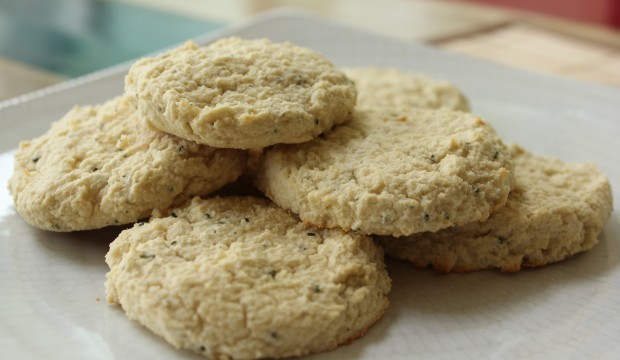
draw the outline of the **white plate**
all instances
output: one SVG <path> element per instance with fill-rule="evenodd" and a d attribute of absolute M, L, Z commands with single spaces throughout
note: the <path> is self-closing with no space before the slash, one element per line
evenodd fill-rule
<path fill-rule="evenodd" d="M 331 352 L 312 356 L 323 359 L 358 358 L 362 359 L 521 358 L 617 358 L 620 354 L 620 284 L 619 250 L 620 222 L 618 213 L 613 213 L 600 239 L 600 244 L 591 251 L 555 265 L 513 274 L 490 271 L 464 275 L 437 275 L 429 270 L 415 270 L 403 262 L 389 261 L 388 269 L 393 279 L 392 304 L 381 321 L 374 326 L 365 337 Z M 203 44 L 221 36 L 236 35 L 249 38 L 268 37 L 277 41 L 286 40 L 321 51 L 339 66 L 369 65 L 394 66 L 454 81 L 469 95 L 474 111 L 491 122 L 508 142 L 517 142 L 540 154 L 556 156 L 569 161 L 595 161 L 610 178 L 614 189 L 620 189 L 620 90 L 533 74 L 443 52 L 419 45 L 406 44 L 297 13 L 277 12 L 227 30 L 210 34 L 198 40 Z M 14 359 L 41 358 L 109 359 L 198 358 L 189 352 L 176 350 L 137 324 L 126 319 L 119 308 L 108 305 L 104 299 L 105 254 L 118 229 L 65 234 L 43 232 L 28 226 L 16 214 L 4 184 L 0 192 L 0 357 Z M 120 93 L 127 64 L 0 105 L 0 154 L 1 183 L 5 184 L 12 171 L 12 157 L 19 140 L 32 138 L 45 132 L 53 121 L 75 104 L 97 103 Z"/>

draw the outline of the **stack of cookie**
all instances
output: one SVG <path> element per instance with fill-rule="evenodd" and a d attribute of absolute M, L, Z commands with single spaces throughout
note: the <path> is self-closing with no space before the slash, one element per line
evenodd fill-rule
<path fill-rule="evenodd" d="M 509 271 L 558 261 L 593 246 L 612 208 L 609 181 L 591 164 L 568 164 L 530 154 L 517 146 L 506 147 L 489 124 L 471 113 L 462 92 L 448 83 L 395 70 L 370 68 L 339 70 L 317 52 L 285 43 L 229 38 L 202 48 L 191 42 L 155 57 L 142 59 L 132 66 L 126 78 L 124 95 L 99 106 L 74 108 L 40 138 L 20 143 L 9 187 L 20 215 L 33 226 L 52 231 L 73 231 L 136 223 L 113 240 L 105 260 L 111 268 L 105 284 L 109 302 L 121 304 L 127 314 L 176 347 L 189 349 L 212 358 L 248 359 L 295 356 L 328 350 L 361 336 L 386 311 L 391 283 L 384 263 L 383 252 L 422 267 L 431 266 L 442 272 L 463 272 L 493 268 Z M 220 196 L 212 194 L 228 183 L 247 184 L 248 177 L 265 196 L 253 197 L 240 195 Z"/>

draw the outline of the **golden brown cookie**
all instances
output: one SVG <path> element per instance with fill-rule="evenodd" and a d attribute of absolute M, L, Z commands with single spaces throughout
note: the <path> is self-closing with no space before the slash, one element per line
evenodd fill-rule
<path fill-rule="evenodd" d="M 388 304 L 387 294 L 391 285 L 383 260 L 383 251 L 368 237 L 336 230 L 320 229 L 302 224 L 294 216 L 265 199 L 246 197 L 215 198 L 203 199 L 196 198 L 181 208 L 171 211 L 167 217 L 156 218 L 125 231 L 112 243 L 106 259 L 111 271 L 107 274 L 106 291 L 110 302 L 119 303 L 129 318 L 137 321 L 165 339 L 177 348 L 185 348 L 215 359 L 247 359 L 288 357 L 329 350 L 363 335 L 369 327 L 381 317 Z"/>
<path fill-rule="evenodd" d="M 97 106 L 76 107 L 70 111 L 45 134 L 33 140 L 22 142 L 15 158 L 14 173 L 9 182 L 9 189 L 13 197 L 17 211 L 28 223 L 42 229 L 54 231 L 69 231 L 94 229 L 112 225 L 131 223 L 149 216 L 154 209 L 164 210 L 179 204 L 196 195 L 205 195 L 236 179 L 243 172 L 247 155 L 244 151 L 229 149 L 218 149 L 198 144 L 152 129 L 138 119 L 133 105 L 126 98 L 120 97 Z"/>
<path fill-rule="evenodd" d="M 424 233 L 402 238 L 382 238 L 381 243 L 385 248 L 387 254 L 397 258 L 407 260 L 419 267 L 430 266 L 440 272 L 466 272 L 494 268 L 507 272 L 519 271 L 522 266 L 533 267 L 559 261 L 578 253 L 591 249 L 598 241 L 598 237 L 612 209 L 612 194 L 608 179 L 592 164 L 573 164 L 554 159 L 534 155 L 514 145 L 511 150 L 516 172 L 516 187 L 510 194 L 506 206 L 495 213 L 486 221 L 447 229 L 434 233 Z"/>

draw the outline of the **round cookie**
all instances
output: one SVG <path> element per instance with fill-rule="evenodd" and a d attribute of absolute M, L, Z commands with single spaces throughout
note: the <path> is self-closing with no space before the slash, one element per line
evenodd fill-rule
<path fill-rule="evenodd" d="M 363 68 L 349 68 L 343 70 L 348 77 L 354 81 L 357 87 L 358 95 L 357 102 L 359 106 L 375 106 L 406 107 L 435 109 L 444 108 L 455 110 L 466 111 L 470 110 L 468 102 L 464 94 L 454 85 L 446 81 L 437 80 L 422 75 L 409 73 L 401 70 L 389 68 L 361 67 Z"/>
<path fill-rule="evenodd" d="M 303 221 L 321 227 L 338 227 L 367 234 L 402 236 L 425 231 L 434 231 L 451 226 L 485 220 L 489 214 L 504 205 L 512 185 L 511 164 L 504 145 L 491 127 L 481 119 L 468 113 L 445 110 L 366 108 L 355 112 L 351 121 L 308 143 L 293 145 L 279 145 L 266 149 L 258 172 L 257 185 L 268 197 L 281 206 L 298 214 Z"/>
<path fill-rule="evenodd" d="M 328 350 L 362 336 L 382 315 L 389 303 L 386 295 L 390 290 L 391 282 L 385 269 L 382 250 L 368 237 L 335 230 L 319 229 L 305 225 L 289 213 L 265 199 L 249 197 L 212 198 L 204 199 L 195 198 L 181 208 L 173 210 L 168 217 L 156 218 L 122 232 L 112 244 L 105 260 L 111 269 L 107 275 L 106 290 L 109 302 L 120 304 L 129 318 L 137 321 L 165 339 L 177 348 L 185 348 L 215 359 L 248 359 L 289 357 Z"/>
<path fill-rule="evenodd" d="M 244 40 L 235 37 L 220 40 L 206 47 L 200 47 L 191 41 L 179 47 L 155 57 L 141 59 L 132 66 L 125 80 L 126 93 L 137 98 L 139 114 L 160 130 L 200 143 L 222 148 L 259 148 L 278 143 L 298 143 L 310 140 L 335 125 L 348 120 L 356 103 L 356 91 L 353 82 L 340 72 L 324 57 L 309 49 L 297 47 L 287 43 L 273 43 L 268 40 Z"/>
<path fill-rule="evenodd" d="M 73 108 L 45 134 L 33 140 L 22 142 L 15 156 L 14 173 L 9 182 L 9 189 L 13 197 L 17 211 L 29 224 L 42 229 L 54 231 L 67 231 L 84 230 L 134 222 L 150 215 L 153 209 L 163 210 L 181 204 L 195 195 L 205 195 L 236 179 L 243 172 L 247 155 L 241 150 L 217 149 L 193 143 L 147 127 L 135 114 L 135 108 L 126 98 L 120 97 L 97 106 Z"/>
<path fill-rule="evenodd" d="M 505 272 L 516 272 L 523 266 L 534 267 L 556 262 L 593 247 L 597 242 L 597 238 L 612 210 L 612 197 L 610 184 L 605 176 L 600 173 L 594 164 L 574 164 L 564 163 L 559 160 L 536 156 L 516 146 L 511 148 L 515 165 L 516 187 L 510 194 L 506 206 L 495 213 L 485 222 L 447 229 L 434 233 L 424 233 L 404 238 L 382 238 L 381 243 L 389 255 L 412 262 L 417 267 L 431 266 L 439 272 L 467 272 L 495 268 Z"/>

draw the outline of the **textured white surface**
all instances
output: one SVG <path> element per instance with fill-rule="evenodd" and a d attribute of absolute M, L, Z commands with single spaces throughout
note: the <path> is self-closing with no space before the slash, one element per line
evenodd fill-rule
<path fill-rule="evenodd" d="M 402 262 L 388 261 L 388 269 L 394 280 L 390 307 L 381 321 L 362 339 L 331 352 L 312 356 L 318 359 L 451 359 L 473 359 L 490 358 L 513 359 L 585 358 L 614 359 L 620 351 L 620 216 L 614 211 L 601 237 L 600 244 L 591 251 L 556 265 L 509 275 L 491 272 L 462 275 L 437 275 L 427 270 L 415 270 Z M 609 176 L 614 190 L 620 189 L 619 141 L 620 90 L 532 74 L 415 45 L 408 45 L 301 15 L 280 13 L 197 40 L 203 44 L 219 36 L 268 37 L 276 41 L 286 40 L 318 50 L 341 66 L 375 65 L 396 67 L 448 80 L 462 88 L 471 101 L 473 111 L 490 121 L 507 142 L 515 141 L 541 155 L 557 156 L 567 161 L 596 161 L 603 172 Z M 147 330 L 126 319 L 120 309 L 105 304 L 103 281 L 107 269 L 104 259 L 108 244 L 120 230 L 116 229 L 68 234 L 47 233 L 28 226 L 16 215 L 5 185 L 0 187 L 0 346 L 3 358 L 158 359 L 200 358 L 187 352 L 178 352 Z M 0 183 L 5 184 L 11 172 L 13 153 L 18 141 L 39 135 L 72 105 L 99 102 L 121 93 L 125 67 L 121 66 L 26 97 L 0 104 Z M 613 207 L 620 209 L 617 195 Z"/>

